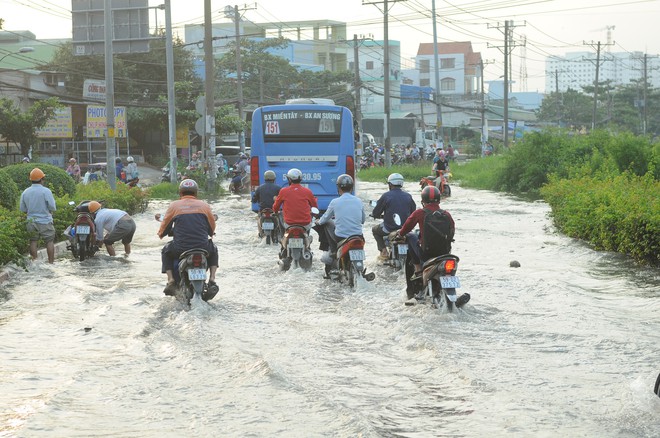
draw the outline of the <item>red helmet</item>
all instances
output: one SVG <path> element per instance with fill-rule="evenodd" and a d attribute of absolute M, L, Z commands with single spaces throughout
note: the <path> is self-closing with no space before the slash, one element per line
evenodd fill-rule
<path fill-rule="evenodd" d="M 441 194 L 438 188 L 434 186 L 427 186 L 422 190 L 421 197 L 422 203 L 428 204 L 431 203 L 440 203 Z"/>

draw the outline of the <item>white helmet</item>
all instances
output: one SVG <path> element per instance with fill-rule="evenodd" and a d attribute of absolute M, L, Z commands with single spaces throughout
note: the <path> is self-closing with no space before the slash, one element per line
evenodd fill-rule
<path fill-rule="evenodd" d="M 404 178 L 401 174 L 397 173 L 392 173 L 394 174 L 390 174 L 387 180 L 388 184 L 399 187 L 402 187 L 404 183 Z"/>
<path fill-rule="evenodd" d="M 286 175 L 290 182 L 301 182 L 302 178 L 302 173 L 299 169 L 295 168 L 293 168 L 288 171 Z"/>
<path fill-rule="evenodd" d="M 132 156 L 128 156 L 127 158 L 127 162 L 132 163 L 130 162 L 134 162 L 134 158 Z"/>

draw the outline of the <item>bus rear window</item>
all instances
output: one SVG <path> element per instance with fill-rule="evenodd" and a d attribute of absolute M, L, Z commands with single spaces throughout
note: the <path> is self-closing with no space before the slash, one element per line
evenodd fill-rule
<path fill-rule="evenodd" d="M 262 120 L 264 132 L 264 142 L 339 142 L 340 138 L 342 114 L 338 111 L 320 110 L 282 110 L 271 112 L 262 112 Z"/>

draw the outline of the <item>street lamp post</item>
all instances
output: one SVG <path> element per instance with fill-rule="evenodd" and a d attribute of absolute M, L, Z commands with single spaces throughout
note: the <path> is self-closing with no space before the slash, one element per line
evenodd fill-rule
<path fill-rule="evenodd" d="M 29 53 L 34 51 L 34 47 L 23 47 L 18 50 L 19 51 L 11 52 L 10 52 L 1 57 L 0 58 L 0 62 L 1 62 L 7 57 L 18 54 Z"/>

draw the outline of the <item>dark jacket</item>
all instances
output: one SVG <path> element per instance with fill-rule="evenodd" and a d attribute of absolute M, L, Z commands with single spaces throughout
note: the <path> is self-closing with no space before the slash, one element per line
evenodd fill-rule
<path fill-rule="evenodd" d="M 254 193 L 252 197 L 252 203 L 259 203 L 259 210 L 267 209 L 272 209 L 275 197 L 280 193 L 281 187 L 273 182 L 266 182 L 257 188 Z"/>
<path fill-rule="evenodd" d="M 377 202 L 372 214 L 373 218 L 383 218 L 383 226 L 387 232 L 398 230 L 401 226 L 408 218 L 416 208 L 415 202 L 410 194 L 397 187 L 394 187 L 383 194 Z M 394 221 L 395 214 L 398 214 L 400 218 L 400 223 L 398 226 Z"/>

